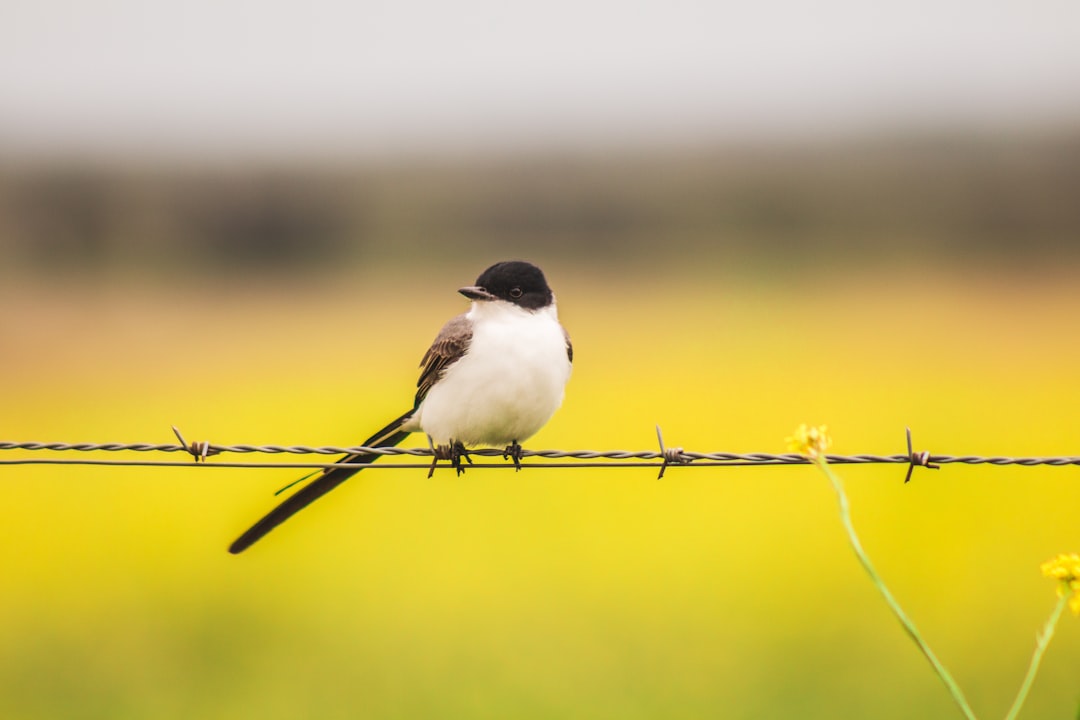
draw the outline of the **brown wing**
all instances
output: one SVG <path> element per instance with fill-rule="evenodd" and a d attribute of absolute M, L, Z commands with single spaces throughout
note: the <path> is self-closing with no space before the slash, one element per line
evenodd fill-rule
<path fill-rule="evenodd" d="M 421 361 L 421 373 L 417 383 L 418 389 L 415 398 L 415 405 L 419 405 L 431 388 L 442 376 L 446 369 L 463 356 L 467 350 L 472 337 L 472 324 L 463 313 L 455 317 L 446 323 Z"/>

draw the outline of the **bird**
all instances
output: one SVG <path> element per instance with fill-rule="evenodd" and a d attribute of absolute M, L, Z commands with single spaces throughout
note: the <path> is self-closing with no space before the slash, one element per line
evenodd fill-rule
<path fill-rule="evenodd" d="M 413 432 L 424 432 L 435 453 L 432 472 L 438 459 L 449 460 L 459 475 L 464 470 L 460 460 L 468 458 L 468 449 L 478 446 L 502 447 L 520 471 L 523 442 L 540 430 L 562 404 L 573 361 L 573 347 L 569 335 L 559 322 L 555 297 L 541 269 L 530 262 L 515 260 L 496 263 L 482 272 L 473 284 L 457 291 L 471 301 L 469 310 L 448 320 L 423 356 L 413 406 L 363 442 L 363 447 L 378 448 L 395 447 Z M 229 553 L 240 554 L 286 520 L 382 456 L 374 453 L 354 453 L 339 460 L 345 467 L 330 466 L 264 516 L 230 545 Z"/>

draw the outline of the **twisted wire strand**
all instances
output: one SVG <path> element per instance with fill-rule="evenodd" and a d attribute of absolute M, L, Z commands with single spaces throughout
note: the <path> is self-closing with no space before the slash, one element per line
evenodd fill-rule
<path fill-rule="evenodd" d="M 366 454 L 431 458 L 435 453 L 429 448 L 342 446 L 272 445 L 194 443 L 190 445 L 171 443 L 121 443 L 0 441 L 0 451 L 103 452 L 136 452 L 188 453 L 194 457 L 189 461 L 165 461 L 42 458 L 0 458 L 0 465 L 53 464 L 88 465 L 181 466 L 204 465 L 218 467 L 323 468 L 333 466 L 352 466 L 346 463 L 236 462 L 205 462 L 208 456 L 220 454 L 323 455 Z M 756 453 L 700 452 L 663 448 L 659 450 L 523 450 L 522 457 L 549 460 L 574 460 L 579 462 L 533 464 L 538 467 L 651 467 L 682 465 L 702 467 L 762 465 L 803 465 L 809 462 L 805 456 L 795 453 Z M 836 464 L 904 464 L 928 467 L 938 464 L 976 464 L 1030 466 L 1059 466 L 1080 465 L 1080 456 L 1021 457 L 929 454 L 923 453 L 826 455 L 828 462 Z M 405 463 L 385 463 L 376 465 L 358 464 L 359 467 L 390 468 L 427 468 L 427 464 Z M 496 449 L 469 450 L 470 455 L 478 457 L 504 457 L 504 451 Z M 477 463 L 469 467 L 507 467 L 500 463 Z"/>

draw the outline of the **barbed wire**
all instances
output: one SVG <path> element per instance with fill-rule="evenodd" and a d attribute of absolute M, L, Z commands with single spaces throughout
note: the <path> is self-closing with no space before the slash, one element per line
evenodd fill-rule
<path fill-rule="evenodd" d="M 0 441 L 0 451 L 184 453 L 193 457 L 188 461 L 42 458 L 0 458 L 0 465 L 88 465 L 154 467 L 288 468 L 314 470 L 336 467 L 403 469 L 432 468 L 441 456 L 434 448 L 284 445 L 221 445 L 203 441 L 188 443 L 174 426 L 179 443 L 72 443 L 68 442 Z M 668 467 L 714 467 L 804 465 L 811 463 L 804 455 L 796 453 L 747 453 L 686 451 L 682 447 L 666 448 L 661 430 L 656 427 L 660 450 L 522 450 L 521 457 L 545 460 L 568 460 L 573 462 L 550 462 L 522 463 L 520 467 L 565 468 L 612 468 L 651 467 L 660 469 L 659 477 L 663 477 Z M 834 464 L 908 464 L 906 483 L 915 467 L 938 469 L 941 465 L 955 463 L 1023 466 L 1080 466 L 1080 456 L 1018 457 L 934 454 L 928 451 L 913 451 L 911 431 L 907 428 L 907 452 L 889 455 L 872 454 L 826 455 L 827 462 Z M 321 455 L 367 455 L 432 458 L 432 463 L 266 462 L 226 461 L 207 463 L 208 458 L 220 454 Z M 508 457 L 503 450 L 483 448 L 468 451 L 471 457 Z M 475 463 L 468 464 L 469 469 L 506 468 L 507 463 Z"/>

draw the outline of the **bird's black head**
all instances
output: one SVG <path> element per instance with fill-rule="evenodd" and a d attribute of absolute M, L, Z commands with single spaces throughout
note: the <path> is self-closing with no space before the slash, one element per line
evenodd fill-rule
<path fill-rule="evenodd" d="M 541 270 L 528 262 L 518 261 L 504 261 L 491 266 L 478 277 L 475 285 L 459 289 L 460 293 L 473 300 L 503 300 L 529 310 L 537 310 L 550 305 L 553 300 L 553 295 Z"/>

